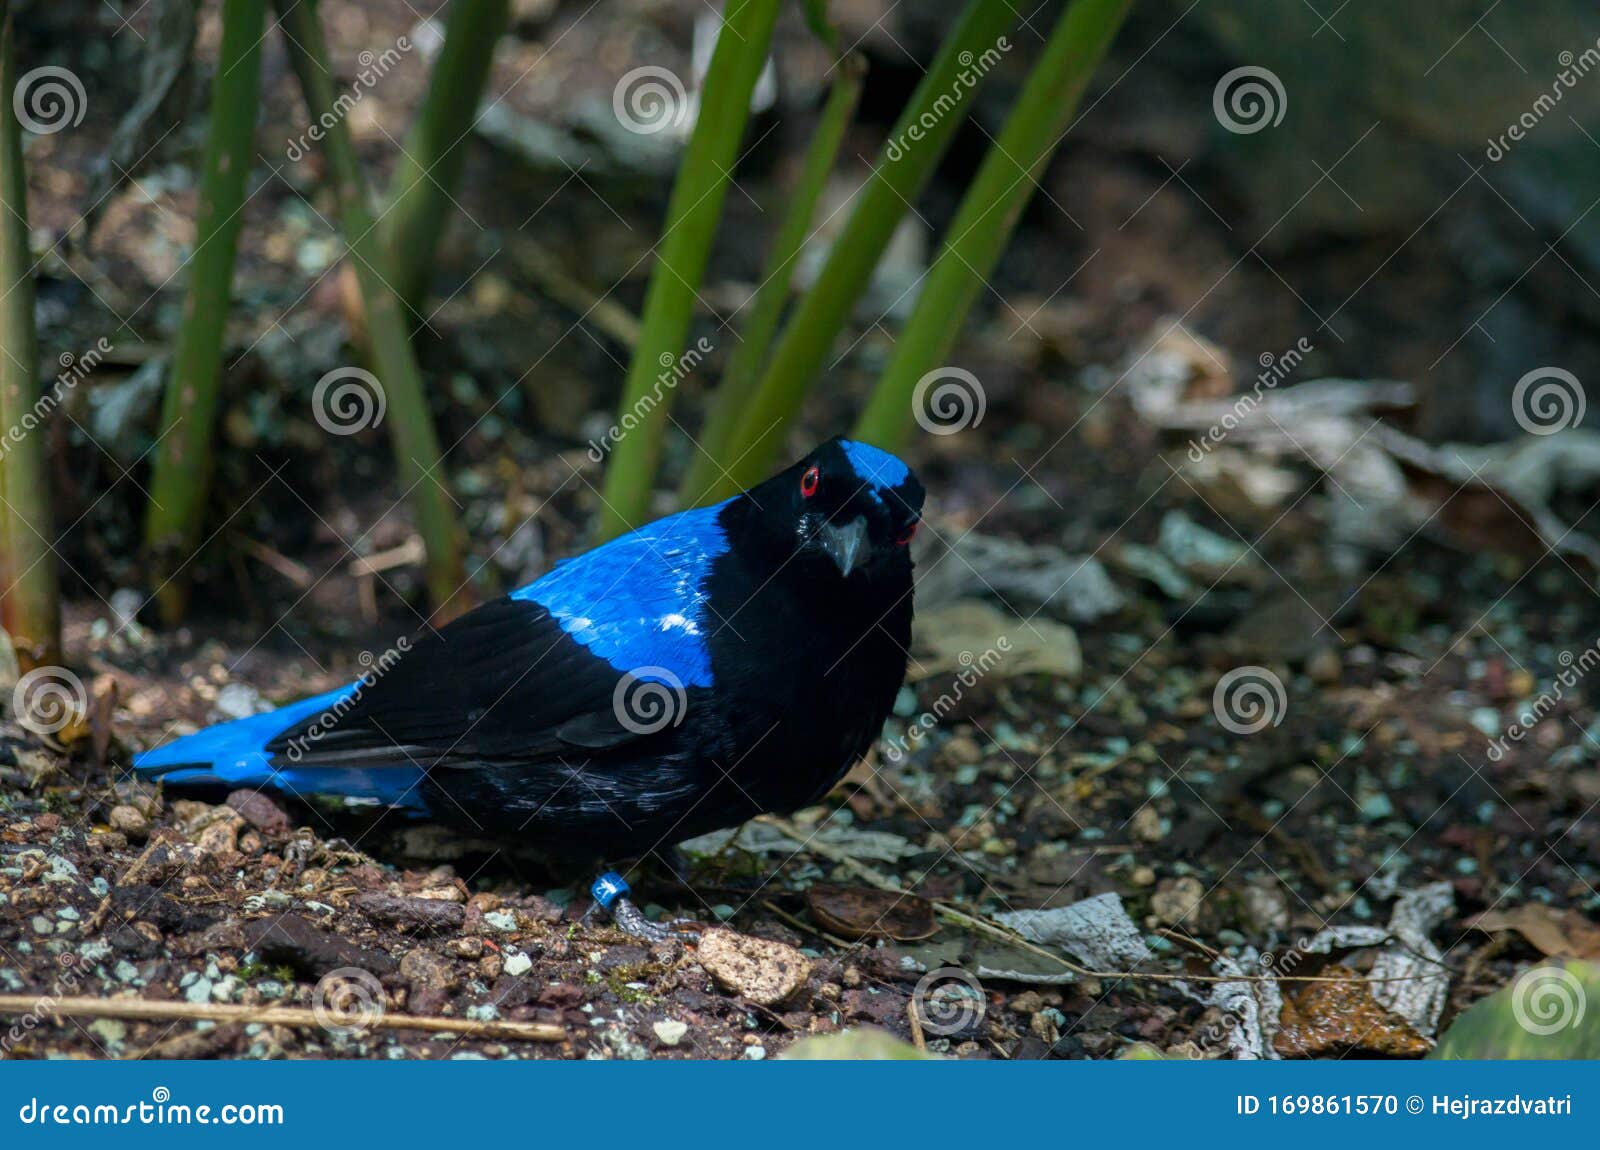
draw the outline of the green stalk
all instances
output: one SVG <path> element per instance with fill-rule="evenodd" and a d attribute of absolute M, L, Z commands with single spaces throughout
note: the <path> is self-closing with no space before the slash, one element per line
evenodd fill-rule
<path fill-rule="evenodd" d="M 677 174 L 641 320 L 641 330 L 624 389 L 621 412 L 637 425 L 617 442 L 605 478 L 600 534 L 604 539 L 635 527 L 647 517 L 650 493 L 657 474 L 672 392 L 660 382 L 664 364 L 671 365 L 684 349 L 700 285 L 747 122 L 750 97 L 766 59 L 780 0 L 728 0 L 721 30 L 704 82 L 697 120 Z"/>
<path fill-rule="evenodd" d="M 778 453 L 787 423 L 796 413 L 855 304 L 870 282 L 871 275 L 902 216 L 920 193 L 970 107 L 973 90 L 1009 46 L 1003 35 L 1017 15 L 1009 0 L 971 0 L 903 112 L 841 235 L 833 244 L 822 271 L 787 324 L 753 398 L 742 417 L 729 451 L 731 476 L 720 476 L 707 498 L 721 498 L 764 478 Z"/>
<path fill-rule="evenodd" d="M 0 0 L 0 93 L 8 94 L 0 105 L 0 279 L 6 294 L 0 306 L 0 437 L 0 571 L 0 624 L 10 636 L 23 671 L 60 661 L 60 614 L 49 497 L 44 464 L 43 435 L 36 423 L 42 410 L 38 378 L 38 355 L 21 130 L 9 94 L 16 90 L 15 38 L 10 3 Z"/>
<path fill-rule="evenodd" d="M 224 0 L 221 49 L 212 87 L 211 120 L 197 209 L 196 232 L 184 305 L 163 401 L 163 434 L 155 456 L 144 528 L 144 546 L 153 563 L 160 611 L 168 626 L 181 621 L 190 587 L 184 570 L 200 538 L 213 467 L 212 447 L 225 332 L 246 178 L 250 167 L 259 94 L 260 45 L 265 13 L 265 0 Z"/>
<path fill-rule="evenodd" d="M 457 523 L 441 470 L 443 463 L 422 380 L 409 339 L 407 317 L 388 280 L 389 257 L 378 232 L 348 128 L 338 108 L 323 33 L 314 0 L 274 0 L 310 117 L 324 128 L 323 147 L 339 206 L 340 221 L 361 291 L 373 363 L 381 388 L 400 479 L 415 508 L 418 529 L 426 548 L 426 582 L 435 613 L 444 618 L 460 607 L 466 586 Z"/>
<path fill-rule="evenodd" d="M 510 0 L 452 0 L 443 44 L 433 68 L 426 93 L 391 180 L 384 234 L 395 272 L 390 281 L 403 304 L 414 312 L 419 310 L 438 245 L 453 206 L 452 200 L 468 150 L 463 144 L 471 129 L 490 71 L 494 50 L 508 23 Z"/>
<path fill-rule="evenodd" d="M 758 381 L 789 294 L 794 265 L 808 235 L 817 204 L 859 100 L 866 66 L 858 55 L 838 62 L 836 79 L 808 147 L 800 175 L 770 249 L 760 285 L 748 309 L 737 346 L 730 355 L 689 470 L 678 492 L 681 505 L 690 506 L 700 503 L 716 481 L 741 415 Z"/>
<path fill-rule="evenodd" d="M 890 450 L 900 449 L 909 431 L 917 381 L 944 362 L 971 306 L 1001 256 L 1047 162 L 1064 135 L 1084 91 L 1131 6 L 1132 0 L 1075 0 L 1059 18 L 1000 135 L 990 149 L 949 228 L 949 236 L 929 272 L 921 294 L 895 346 L 892 358 L 855 430 L 855 436 Z"/>

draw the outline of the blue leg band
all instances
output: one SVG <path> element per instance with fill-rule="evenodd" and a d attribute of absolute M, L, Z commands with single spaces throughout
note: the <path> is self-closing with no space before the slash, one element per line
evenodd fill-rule
<path fill-rule="evenodd" d="M 629 884 L 616 872 L 606 872 L 597 878 L 591 886 L 591 894 L 597 904 L 608 911 L 617 898 L 627 895 L 630 890 Z"/>

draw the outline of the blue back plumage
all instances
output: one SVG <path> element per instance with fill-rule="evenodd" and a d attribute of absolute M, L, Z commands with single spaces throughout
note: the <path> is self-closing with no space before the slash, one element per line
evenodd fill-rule
<path fill-rule="evenodd" d="M 862 442 L 840 438 L 839 444 L 854 471 L 868 486 L 870 494 L 881 502 L 885 490 L 897 487 L 909 477 L 909 467 L 897 457 L 881 449 Z"/>
<path fill-rule="evenodd" d="M 717 621 L 706 619 L 706 579 L 714 560 L 728 550 L 728 541 L 718 518 L 724 503 L 667 516 L 578 556 L 563 561 L 543 577 L 511 593 L 511 597 L 535 602 L 545 607 L 569 636 L 620 671 L 635 673 L 641 680 L 677 681 L 677 686 L 712 686 L 712 668 L 707 640 Z"/>

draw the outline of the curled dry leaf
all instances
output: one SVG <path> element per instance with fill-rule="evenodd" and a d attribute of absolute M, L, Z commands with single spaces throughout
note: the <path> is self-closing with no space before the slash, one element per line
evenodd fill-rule
<path fill-rule="evenodd" d="M 813 918 L 824 930 L 847 939 L 878 937 L 899 941 L 915 941 L 931 937 L 938 929 L 932 906 L 927 900 L 914 894 L 889 892 L 863 887 L 816 885 L 806 891 L 808 907 Z"/>

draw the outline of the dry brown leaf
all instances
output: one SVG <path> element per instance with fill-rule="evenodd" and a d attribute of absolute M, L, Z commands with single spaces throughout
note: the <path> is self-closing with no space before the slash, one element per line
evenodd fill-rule
<path fill-rule="evenodd" d="M 1420 1057 L 1430 1051 L 1432 1044 L 1399 1015 L 1383 1008 L 1373 997 L 1365 977 L 1343 965 L 1331 965 L 1322 972 L 1324 976 L 1347 976 L 1349 981 L 1312 983 L 1299 993 L 1285 1000 L 1280 1017 L 1280 1028 L 1273 1040 L 1273 1048 L 1285 1058 L 1299 1058 L 1350 1053 L 1396 1057 Z"/>
<path fill-rule="evenodd" d="M 1534 903 L 1505 910 L 1488 910 L 1468 921 L 1467 925 L 1486 932 L 1515 931 L 1544 956 L 1585 959 L 1600 958 L 1600 927 L 1577 912 Z"/>
<path fill-rule="evenodd" d="M 882 891 L 866 887 L 815 885 L 806 891 L 808 907 L 814 919 L 829 932 L 850 939 L 882 937 L 898 941 L 913 941 L 931 937 L 938 929 L 931 904 L 925 899 L 913 894 Z"/>

